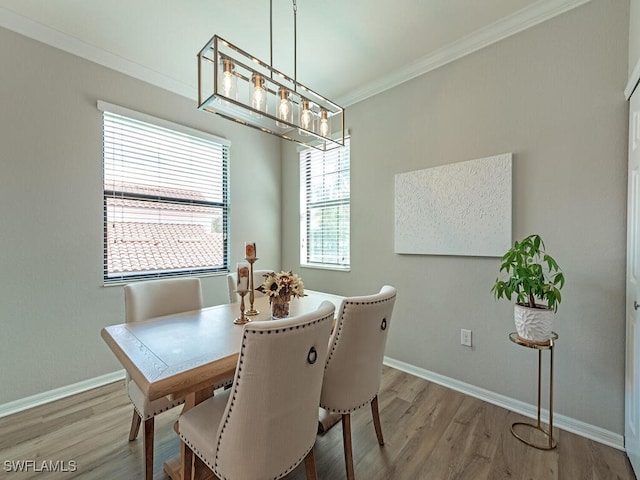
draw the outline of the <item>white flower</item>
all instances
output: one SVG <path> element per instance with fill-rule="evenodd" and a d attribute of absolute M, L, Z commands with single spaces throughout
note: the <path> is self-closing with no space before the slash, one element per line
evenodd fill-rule
<path fill-rule="evenodd" d="M 279 286 L 275 276 L 267 276 L 267 277 L 261 287 L 265 294 L 269 296 L 274 296 L 278 295 L 279 290 Z"/>
<path fill-rule="evenodd" d="M 281 297 L 285 299 L 290 300 L 292 296 L 297 297 L 304 296 L 304 286 L 302 281 L 299 276 L 290 271 L 288 272 L 283 271 L 279 273 L 270 272 L 264 275 L 265 280 L 258 290 L 271 298 L 276 297 Z"/>

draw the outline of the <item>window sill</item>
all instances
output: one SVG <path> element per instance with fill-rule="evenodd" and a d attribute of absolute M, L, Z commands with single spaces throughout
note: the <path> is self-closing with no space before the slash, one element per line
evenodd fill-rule
<path fill-rule="evenodd" d="M 300 268 L 307 268 L 312 269 L 327 270 L 345 272 L 350 272 L 351 269 L 350 266 L 343 267 L 339 266 L 335 266 L 319 264 L 300 264 Z"/>
<path fill-rule="evenodd" d="M 151 277 L 123 279 L 110 281 L 103 281 L 103 287 L 123 286 L 128 284 L 133 283 L 151 280 L 167 279 L 172 278 L 184 277 L 203 278 L 210 277 L 225 276 L 229 274 L 231 270 L 225 270 L 225 271 L 205 273 L 198 273 L 178 275 L 166 275 L 154 277 L 152 275 Z"/>

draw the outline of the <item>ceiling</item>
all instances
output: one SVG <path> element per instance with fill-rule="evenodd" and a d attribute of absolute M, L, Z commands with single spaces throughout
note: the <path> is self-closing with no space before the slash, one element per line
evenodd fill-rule
<path fill-rule="evenodd" d="M 299 82 L 342 105 L 347 106 L 584 3 L 589 0 L 297 0 L 297 77 Z M 54 0 L 0 0 L 0 25 L 185 95 L 195 97 L 197 78 L 196 54 L 215 33 L 269 64 L 269 0 Z M 293 0 L 273 0 L 273 67 L 293 76 Z"/>

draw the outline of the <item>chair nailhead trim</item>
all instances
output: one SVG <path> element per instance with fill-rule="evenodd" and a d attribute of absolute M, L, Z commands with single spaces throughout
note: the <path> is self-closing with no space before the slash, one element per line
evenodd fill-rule
<path fill-rule="evenodd" d="M 333 342 L 325 364 L 325 370 L 326 370 L 332 358 L 342 333 L 343 324 L 345 315 L 349 305 L 373 305 L 387 302 L 395 299 L 396 295 L 393 295 L 379 300 L 373 301 L 361 302 L 345 301 L 342 309 L 341 316 L 338 323 L 336 336 Z"/>
<path fill-rule="evenodd" d="M 195 454 L 218 476 L 220 480 L 227 480 L 227 478 L 216 470 L 214 465 L 205 459 L 203 454 L 190 442 L 181 434 L 180 437 L 191 450 Z M 284 471 L 280 474 L 272 478 L 276 480 L 286 475 L 295 469 L 304 459 L 313 448 L 313 444 L 305 453 L 305 454 L 299 457 L 295 464 L 290 466 Z"/>
<path fill-rule="evenodd" d="M 160 414 L 184 403 L 185 402 L 184 398 L 176 401 L 162 409 L 158 410 L 155 410 L 151 413 L 147 415 L 142 415 L 129 395 L 128 395 L 132 404 L 134 408 L 138 414 L 143 420 L 147 420 Z"/>
<path fill-rule="evenodd" d="M 321 407 L 330 412 L 335 413 L 347 414 L 357 410 L 365 406 L 370 404 L 374 398 L 376 398 L 378 394 L 378 392 L 374 395 L 367 401 L 350 409 L 336 409 L 330 408 L 321 403 L 320 402 L 320 407 Z"/>
<path fill-rule="evenodd" d="M 247 338 L 249 334 L 264 334 L 265 330 L 256 330 L 245 327 L 243 332 L 243 336 L 236 378 L 232 386 L 231 398 L 229 408 L 218 437 L 216 448 L 214 465 L 210 465 L 195 449 L 190 447 L 221 480 L 226 480 L 226 477 L 220 474 L 217 468 L 219 458 L 220 444 L 233 411 L 236 398 L 236 393 L 240 384 L 242 367 Z M 328 315 L 305 324 L 265 331 L 268 334 L 276 334 L 309 326 L 314 325 L 333 318 L 333 315 Z M 313 447 L 313 445 L 306 452 L 295 464 L 291 465 L 283 472 L 274 478 L 274 480 L 282 477 L 294 469 L 306 456 Z M 191 444 L 181 435 L 180 435 L 189 446 Z"/>

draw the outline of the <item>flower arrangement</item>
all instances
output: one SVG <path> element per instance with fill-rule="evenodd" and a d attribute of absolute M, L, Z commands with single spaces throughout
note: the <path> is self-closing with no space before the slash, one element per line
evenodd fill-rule
<path fill-rule="evenodd" d="M 269 297 L 271 308 L 271 315 L 273 319 L 279 319 L 288 317 L 290 301 L 292 297 L 300 297 L 304 296 L 304 286 L 302 281 L 299 276 L 290 271 L 286 272 L 283 271 L 279 273 L 271 272 L 263 275 L 265 279 L 262 285 L 256 289 Z"/>
<path fill-rule="evenodd" d="M 304 296 L 304 286 L 300 277 L 290 271 L 286 272 L 283 271 L 279 273 L 271 272 L 263 275 L 265 279 L 262 285 L 256 289 L 269 297 L 270 301 L 278 299 L 282 301 L 290 301 L 292 297 L 300 297 Z"/>

